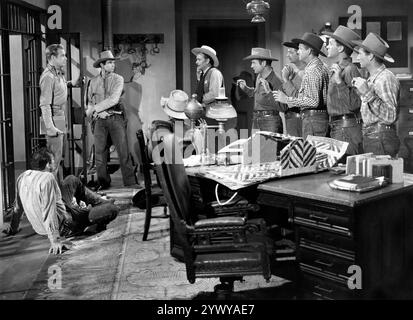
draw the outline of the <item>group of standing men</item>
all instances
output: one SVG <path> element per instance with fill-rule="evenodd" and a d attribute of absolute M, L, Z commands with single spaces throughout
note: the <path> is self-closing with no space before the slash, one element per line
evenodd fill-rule
<path fill-rule="evenodd" d="M 395 62 L 387 53 L 389 45 L 379 36 L 371 32 L 362 42 L 357 33 L 344 26 L 339 26 L 334 33 L 324 32 L 330 38 L 327 46 L 328 58 L 334 63 L 328 67 L 318 56 L 327 56 L 321 51 L 324 43 L 320 37 L 312 33 L 306 33 L 301 37 L 282 44 L 287 47 L 287 57 L 291 63 L 282 69 L 282 80 L 277 77 L 271 65 L 277 59 L 271 56 L 271 51 L 264 48 L 253 48 L 250 55 L 243 59 L 251 61 L 251 67 L 257 76 L 255 88 L 248 87 L 243 79 L 236 82 L 239 88 L 254 99 L 252 129 L 282 133 L 283 127 L 280 112 L 285 114 L 285 130 L 288 134 L 305 138 L 309 135 L 326 136 L 349 143 L 346 154 L 351 155 L 369 152 L 380 155 L 397 156 L 400 144 L 395 125 L 397 120 L 400 85 L 394 74 L 385 67 L 384 62 Z M 192 51 L 197 55 L 197 62 L 209 56 L 211 62 L 217 60 L 215 50 L 203 45 L 204 51 L 199 53 L 198 47 Z M 209 91 L 214 92 L 214 83 L 201 77 L 198 86 L 204 98 Z M 362 77 L 359 68 L 351 61 L 353 52 L 357 53 L 361 68 L 369 73 L 368 80 Z M 202 96 L 198 95 L 199 101 L 203 102 Z M 215 67 L 213 63 L 206 68 Z M 219 78 L 222 83 L 222 73 Z"/>

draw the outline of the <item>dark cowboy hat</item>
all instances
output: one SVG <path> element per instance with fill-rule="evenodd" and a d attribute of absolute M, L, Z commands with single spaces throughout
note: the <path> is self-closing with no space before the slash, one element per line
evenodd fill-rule
<path fill-rule="evenodd" d="M 361 40 L 360 36 L 352 30 L 349 28 L 341 25 L 340 24 L 334 32 L 335 33 L 329 32 L 322 32 L 323 34 L 328 36 L 338 41 L 345 46 L 353 50 L 355 45 L 351 42 L 354 41 Z"/>
<path fill-rule="evenodd" d="M 243 59 L 244 60 L 251 60 L 255 59 L 268 60 L 277 61 L 279 60 L 271 56 L 271 50 L 263 48 L 252 48 L 251 51 L 251 55 L 248 56 Z"/>
<path fill-rule="evenodd" d="M 100 58 L 93 63 L 93 67 L 95 68 L 99 68 L 100 67 L 100 63 L 104 63 L 105 61 L 112 60 L 120 60 L 117 58 L 115 58 L 110 50 L 108 50 L 100 53 Z"/>
<path fill-rule="evenodd" d="M 353 44 L 366 50 L 376 56 L 388 62 L 392 63 L 396 62 L 395 61 L 391 56 L 386 53 L 389 47 L 389 46 L 381 37 L 374 33 L 369 33 L 365 39 L 364 41 L 352 41 Z M 358 54 L 359 52 L 357 48 L 354 49 Z"/>
<path fill-rule="evenodd" d="M 291 48 L 298 50 L 298 43 L 290 42 L 283 42 L 282 45 L 286 47 Z"/>
<path fill-rule="evenodd" d="M 300 43 L 305 45 L 313 49 L 319 54 L 320 54 L 325 57 L 327 56 L 321 51 L 324 43 L 323 41 L 320 37 L 315 34 L 306 32 L 300 39 L 294 38 L 296 39 L 292 39 L 292 42 L 295 43 L 300 44 Z"/>

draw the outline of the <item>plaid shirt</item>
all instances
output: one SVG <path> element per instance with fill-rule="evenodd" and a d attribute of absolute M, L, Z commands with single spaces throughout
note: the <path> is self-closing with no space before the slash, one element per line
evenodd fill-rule
<path fill-rule="evenodd" d="M 368 78 L 367 82 L 369 87 L 369 91 L 361 97 L 362 102 L 361 109 L 362 118 L 365 125 L 371 125 L 377 123 L 388 125 L 390 125 L 396 122 L 398 113 L 399 105 L 398 107 L 399 102 L 400 84 L 398 80 L 391 71 L 389 71 L 383 64 L 375 73 Z"/>
<path fill-rule="evenodd" d="M 308 109 L 325 109 L 327 104 L 327 93 L 329 78 L 328 70 L 317 56 L 308 63 L 305 69 L 300 89 L 297 97 L 288 97 L 287 100 L 289 107 L 299 107 L 303 110 Z"/>

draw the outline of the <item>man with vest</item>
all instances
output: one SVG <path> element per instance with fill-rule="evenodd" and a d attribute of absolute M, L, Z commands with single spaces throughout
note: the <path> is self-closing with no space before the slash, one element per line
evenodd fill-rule
<path fill-rule="evenodd" d="M 196 88 L 197 99 L 205 108 L 206 114 L 208 114 L 209 109 L 212 107 L 215 100 L 219 95 L 219 89 L 225 87 L 223 75 L 217 67 L 219 66 L 219 61 L 215 50 L 209 46 L 204 45 L 193 49 L 190 51 L 196 56 L 197 76 L 197 90 Z M 208 129 L 208 151 L 214 153 L 217 151 L 216 130 Z M 216 120 L 206 117 L 205 119 L 208 125 L 219 125 Z M 230 119 L 230 122 L 225 123 L 225 131 L 235 127 L 235 124 Z"/>
<path fill-rule="evenodd" d="M 296 97 L 287 96 L 283 91 L 272 91 L 276 101 L 288 104 L 289 108 L 300 107 L 302 122 L 302 132 L 304 140 L 308 135 L 319 136 L 327 136 L 328 130 L 327 95 L 329 76 L 328 70 L 319 58 L 319 54 L 326 56 L 321 50 L 324 42 L 320 37 L 312 33 L 306 33 L 299 39 L 293 39 L 292 42 L 299 44 L 299 59 L 307 64 L 300 89 Z"/>
<path fill-rule="evenodd" d="M 273 61 L 277 61 L 279 60 L 271 56 L 271 52 L 269 49 L 261 48 L 251 48 L 251 54 L 243 59 L 251 61 L 251 67 L 257 76 L 255 88 L 251 88 L 247 86 L 245 80 L 238 80 L 239 87 L 251 97 L 254 96 L 254 107 L 252 127 L 253 130 L 268 131 L 278 133 L 282 133 L 283 131 L 282 121 L 279 112 L 284 111 L 282 105 L 273 99 L 272 90 L 277 90 L 281 89 L 282 83 L 280 79 L 275 74 L 271 65 Z"/>

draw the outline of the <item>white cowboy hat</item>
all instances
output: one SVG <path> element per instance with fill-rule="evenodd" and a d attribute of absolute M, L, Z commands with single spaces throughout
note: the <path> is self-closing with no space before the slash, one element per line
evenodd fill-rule
<path fill-rule="evenodd" d="M 110 50 L 108 50 L 100 53 L 100 55 L 99 59 L 94 62 L 93 65 L 94 68 L 100 68 L 100 63 L 102 63 L 108 60 L 120 60 L 117 58 L 115 58 Z"/>
<path fill-rule="evenodd" d="M 173 90 L 170 94 L 169 98 L 161 97 L 161 104 L 165 113 L 171 117 L 175 119 L 185 120 L 188 119 L 184 112 L 186 107 L 188 103 L 189 97 L 184 91 L 180 90 Z"/>
<path fill-rule="evenodd" d="M 218 67 L 219 65 L 219 61 L 216 54 L 216 51 L 212 48 L 208 46 L 204 45 L 203 45 L 199 48 L 195 48 L 190 51 L 196 56 L 200 53 L 203 53 L 211 57 L 213 61 L 213 65 L 214 67 Z"/>

